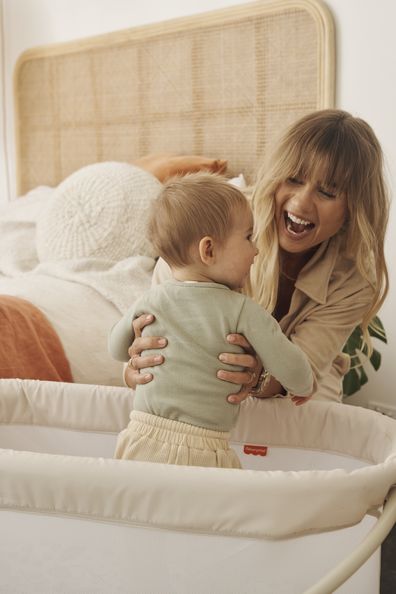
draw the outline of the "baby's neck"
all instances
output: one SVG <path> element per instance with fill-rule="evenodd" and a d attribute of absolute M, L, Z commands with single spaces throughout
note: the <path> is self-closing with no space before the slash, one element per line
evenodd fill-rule
<path fill-rule="evenodd" d="M 209 276 L 205 270 L 201 270 L 196 266 L 186 266 L 179 268 L 173 267 L 171 268 L 174 279 L 183 282 L 191 281 L 198 282 L 217 282 Z"/>

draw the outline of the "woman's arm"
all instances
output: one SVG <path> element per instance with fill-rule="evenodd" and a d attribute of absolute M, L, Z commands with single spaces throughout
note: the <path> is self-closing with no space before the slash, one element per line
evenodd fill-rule
<path fill-rule="evenodd" d="M 168 179 L 177 175 L 187 175 L 185 174 L 201 171 L 207 171 L 221 174 L 225 172 L 227 168 L 227 161 L 222 159 L 216 159 L 193 155 L 181 155 L 181 156 L 165 154 L 152 154 L 143 157 L 133 162 L 133 164 L 147 171 L 156 177 L 159 181 L 163 183 Z"/>
<path fill-rule="evenodd" d="M 342 361 L 340 355 L 345 344 L 352 332 L 361 322 L 370 305 L 372 297 L 372 288 L 368 286 L 348 293 L 346 287 L 334 292 L 327 304 L 315 306 L 302 322 L 296 325 L 291 334 L 290 339 L 304 351 L 310 362 L 314 375 L 314 393 L 320 393 L 321 385 L 335 365 L 336 359 L 342 367 L 344 363 L 345 370 L 339 369 L 340 381 L 342 381 L 342 375 L 347 369 L 347 362 Z"/>

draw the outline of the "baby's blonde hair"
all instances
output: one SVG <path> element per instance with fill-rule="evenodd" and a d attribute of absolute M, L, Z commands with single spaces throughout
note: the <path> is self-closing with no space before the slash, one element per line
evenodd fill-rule
<path fill-rule="evenodd" d="M 241 209 L 250 209 L 249 203 L 243 193 L 232 185 L 223 176 L 201 172 L 173 178 L 166 183 L 157 199 L 153 202 L 148 227 L 148 236 L 156 251 L 170 266 L 181 267 L 192 263 L 191 247 L 199 242 L 203 237 L 210 236 L 223 243 L 229 234 Z"/>
<path fill-rule="evenodd" d="M 373 288 L 372 302 L 362 322 L 365 339 L 369 346 L 368 325 L 379 309 L 388 291 L 388 274 L 384 253 L 384 240 L 389 210 L 389 199 L 383 173 L 383 154 L 379 143 L 371 127 L 363 120 L 341 110 L 329 109 L 315 112 L 304 117 L 291 126 L 281 140 L 269 164 L 264 166 L 259 173 L 253 196 L 254 211 L 256 224 L 255 238 L 259 253 L 253 266 L 248 290 L 260 304 L 272 312 L 276 304 L 279 279 L 279 248 L 275 215 L 275 193 L 280 184 L 288 178 L 301 176 L 314 181 L 320 180 L 324 187 L 331 187 L 335 184 L 337 191 L 345 193 L 347 202 L 347 222 L 339 233 L 343 234 L 343 247 L 345 254 L 356 262 L 357 269 Z"/>

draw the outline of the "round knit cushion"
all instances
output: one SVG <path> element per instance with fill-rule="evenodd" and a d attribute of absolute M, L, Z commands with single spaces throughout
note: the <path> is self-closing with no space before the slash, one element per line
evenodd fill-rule
<path fill-rule="evenodd" d="M 161 183 L 150 174 L 135 166 L 126 163 L 106 162 L 86 166 L 72 174 L 59 185 L 43 211 L 37 225 L 37 250 L 40 261 L 55 261 L 63 259 L 96 258 L 117 261 L 136 255 L 155 256 L 152 248 L 146 237 L 146 231 L 150 206 L 160 191 Z"/>

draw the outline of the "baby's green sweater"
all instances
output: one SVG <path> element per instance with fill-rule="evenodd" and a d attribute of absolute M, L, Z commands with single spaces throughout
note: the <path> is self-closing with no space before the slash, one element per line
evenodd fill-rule
<path fill-rule="evenodd" d="M 182 282 L 171 280 L 154 287 L 144 294 L 113 328 L 109 337 L 109 351 L 115 359 L 125 361 L 129 360 L 128 349 L 134 338 L 132 321 L 142 313 L 153 314 L 156 321 L 144 328 L 143 335 L 164 336 L 169 341 L 165 348 L 145 352 L 151 354 L 160 353 L 165 357 L 164 364 L 143 370 L 153 374 L 154 378 L 150 383 L 137 386 L 134 402 L 135 409 L 159 416 L 218 431 L 228 431 L 235 425 L 240 407 L 227 402 L 227 395 L 238 390 L 240 386 L 219 380 L 216 375 L 219 369 L 236 370 L 235 366 L 230 366 L 219 361 L 218 356 L 221 352 L 244 352 L 240 347 L 230 345 L 225 339 L 230 332 L 243 334 L 255 350 L 267 370 L 290 392 L 302 396 L 309 395 L 312 389 L 313 376 L 308 360 L 301 350 L 284 336 L 279 325 L 271 315 L 245 295 L 235 292 L 223 285 L 209 282 Z"/>

